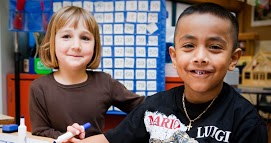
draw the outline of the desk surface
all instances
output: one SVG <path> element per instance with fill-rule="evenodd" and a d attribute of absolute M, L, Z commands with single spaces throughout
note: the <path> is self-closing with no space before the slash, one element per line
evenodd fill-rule
<path fill-rule="evenodd" d="M 55 140 L 54 139 L 45 137 L 35 136 L 33 135 L 29 132 L 27 132 L 27 137 L 28 143 L 51 143 Z M 2 133 L 2 127 L 0 130 L 0 142 L 3 141 L 10 141 L 7 143 L 13 143 L 12 141 L 14 141 L 14 143 L 15 143 L 15 141 L 13 140 L 16 140 L 17 136 L 17 132 L 11 133 Z"/>
<path fill-rule="evenodd" d="M 240 93 L 256 94 L 271 94 L 271 89 L 267 88 L 269 89 L 265 88 L 257 87 L 247 87 L 237 86 L 239 87 L 235 89 Z"/>
<path fill-rule="evenodd" d="M 0 115 L 0 125 L 11 124 L 15 123 L 15 119 L 12 117 L 1 114 Z"/>

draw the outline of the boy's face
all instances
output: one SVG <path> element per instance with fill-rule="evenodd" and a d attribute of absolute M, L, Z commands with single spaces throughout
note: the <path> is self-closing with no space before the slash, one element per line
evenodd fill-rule
<path fill-rule="evenodd" d="M 216 91 L 219 92 L 221 91 L 223 80 L 228 70 L 233 70 L 239 58 L 241 53 L 240 48 L 233 52 L 233 40 L 231 30 L 232 27 L 230 21 L 215 16 L 210 14 L 203 14 L 196 13 L 182 17 L 178 23 L 175 35 L 174 43 L 175 47 L 171 47 L 169 49 L 174 68 L 176 69 L 179 75 L 183 80 L 185 85 L 186 90 L 190 90 L 199 93 L 212 93 Z"/>

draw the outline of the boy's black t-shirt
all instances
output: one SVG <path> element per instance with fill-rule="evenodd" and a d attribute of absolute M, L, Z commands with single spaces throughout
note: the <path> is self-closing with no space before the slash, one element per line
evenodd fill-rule
<path fill-rule="evenodd" d="M 145 103 L 135 109 L 121 122 L 119 126 L 105 133 L 107 140 L 111 143 L 145 143 L 149 142 L 156 143 L 162 143 L 174 142 L 191 143 L 195 142 L 204 143 L 228 142 L 235 143 L 267 143 L 268 139 L 267 130 L 267 126 L 257 112 L 254 106 L 247 100 L 230 86 L 228 84 L 224 83 L 222 90 L 211 106 L 199 119 L 192 123 L 192 128 L 188 132 L 186 126 L 190 123 L 184 112 L 182 101 L 182 97 L 184 89 L 184 86 L 174 88 L 167 91 L 161 92 L 149 97 L 147 97 Z M 204 111 L 211 101 L 203 104 L 193 104 L 186 101 L 185 104 L 189 115 L 191 119 L 195 118 L 203 111 Z"/>

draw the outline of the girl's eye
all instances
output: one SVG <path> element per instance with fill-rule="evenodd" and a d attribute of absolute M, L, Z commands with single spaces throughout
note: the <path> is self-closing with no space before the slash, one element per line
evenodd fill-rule
<path fill-rule="evenodd" d="M 84 37 L 83 35 L 82 40 L 87 41 L 91 40 L 90 39 L 89 37 L 85 36 Z"/>
<path fill-rule="evenodd" d="M 61 37 L 66 39 L 68 38 L 70 38 L 72 37 L 68 35 L 65 35 Z"/>

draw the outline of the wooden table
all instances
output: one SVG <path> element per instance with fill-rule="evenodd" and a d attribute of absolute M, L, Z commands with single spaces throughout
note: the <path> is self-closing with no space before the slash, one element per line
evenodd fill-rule
<path fill-rule="evenodd" d="M 259 111 L 260 99 L 263 94 L 266 94 L 271 96 L 271 89 L 267 88 L 253 87 L 246 87 L 238 86 L 240 87 L 236 88 L 237 91 L 242 94 L 242 93 L 247 94 L 252 94 L 256 95 L 256 107 L 257 111 Z"/>
<path fill-rule="evenodd" d="M 37 136 L 33 135 L 29 132 L 27 132 L 27 137 L 28 143 L 32 143 L 28 141 L 30 140 L 28 139 L 35 139 L 41 141 L 45 141 L 49 143 L 51 143 L 55 140 L 54 139 L 45 137 Z M 17 132 L 11 133 L 2 133 L 2 127 L 0 130 L 0 140 L 8 140 L 5 138 L 1 138 L 1 134 L 7 136 L 11 136 L 9 137 L 13 138 L 17 136 Z"/>
<path fill-rule="evenodd" d="M 0 125 L 13 124 L 15 123 L 15 121 L 14 117 L 9 116 L 1 114 L 0 115 Z"/>

